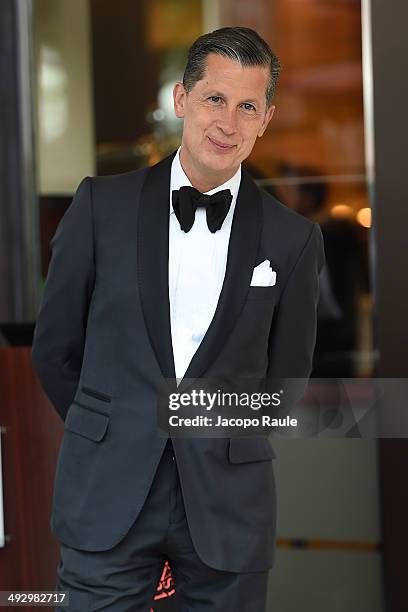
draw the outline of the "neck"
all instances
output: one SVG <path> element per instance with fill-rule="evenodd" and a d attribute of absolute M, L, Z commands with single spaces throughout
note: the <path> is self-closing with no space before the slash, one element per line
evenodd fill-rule
<path fill-rule="evenodd" d="M 194 188 L 203 193 L 207 192 L 223 184 L 235 175 L 237 169 L 223 173 L 207 173 L 204 175 L 203 171 L 195 166 L 193 161 L 184 150 L 183 145 L 180 150 L 179 157 L 182 168 Z"/>

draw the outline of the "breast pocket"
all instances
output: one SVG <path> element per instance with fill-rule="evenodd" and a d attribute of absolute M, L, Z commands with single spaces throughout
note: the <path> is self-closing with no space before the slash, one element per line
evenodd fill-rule
<path fill-rule="evenodd" d="M 277 289 L 275 285 L 273 286 L 250 286 L 247 296 L 247 300 L 260 299 L 264 299 L 273 301 L 276 300 L 277 294 Z"/>

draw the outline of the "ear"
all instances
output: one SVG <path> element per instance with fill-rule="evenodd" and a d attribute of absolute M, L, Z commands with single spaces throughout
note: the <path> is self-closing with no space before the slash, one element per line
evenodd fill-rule
<path fill-rule="evenodd" d="M 184 107 L 185 105 L 185 101 L 187 93 L 182 83 L 177 81 L 173 89 L 173 93 L 174 111 L 177 118 L 183 118 L 185 113 Z"/>
<path fill-rule="evenodd" d="M 274 113 L 276 107 L 275 105 L 271 105 L 266 112 L 265 115 L 263 122 L 258 132 L 258 137 L 261 137 L 264 133 Z"/>

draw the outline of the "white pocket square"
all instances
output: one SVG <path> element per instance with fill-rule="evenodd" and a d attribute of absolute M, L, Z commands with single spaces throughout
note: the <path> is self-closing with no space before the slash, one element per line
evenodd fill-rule
<path fill-rule="evenodd" d="M 272 286 L 276 284 L 276 271 L 272 270 L 269 260 L 265 260 L 254 268 L 250 286 Z"/>

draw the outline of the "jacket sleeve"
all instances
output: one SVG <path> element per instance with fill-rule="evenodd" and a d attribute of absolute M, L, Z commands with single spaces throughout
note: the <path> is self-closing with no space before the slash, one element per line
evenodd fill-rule
<path fill-rule="evenodd" d="M 322 233 L 319 225 L 315 223 L 290 273 L 283 290 L 273 322 L 269 338 L 268 353 L 268 367 L 266 381 L 266 388 L 270 394 L 283 390 L 281 406 L 273 416 L 286 416 L 304 393 L 312 368 L 313 354 L 316 340 L 317 318 L 317 305 L 319 297 L 319 275 L 325 261 L 324 247 Z"/>
<path fill-rule="evenodd" d="M 86 177 L 80 183 L 72 201 L 62 218 L 50 243 L 52 253 L 34 333 L 32 349 L 32 362 L 44 391 L 63 420 L 74 397 L 80 377 L 85 341 L 87 317 L 95 279 L 94 230 L 92 204 L 92 178 Z"/>

